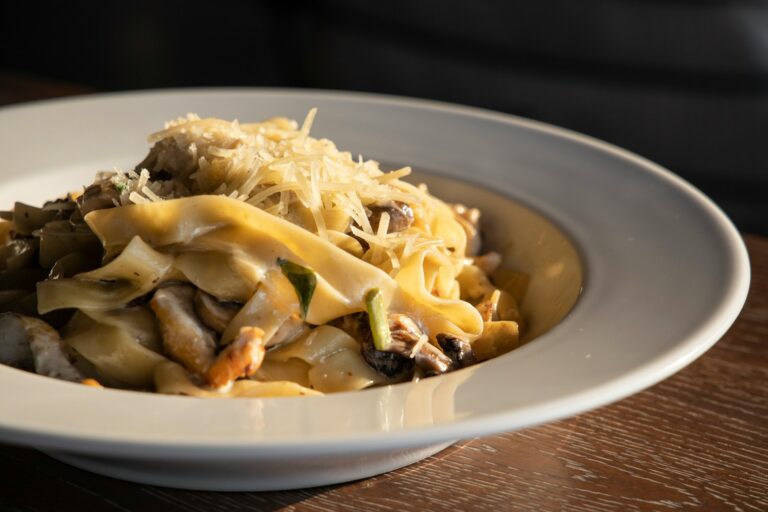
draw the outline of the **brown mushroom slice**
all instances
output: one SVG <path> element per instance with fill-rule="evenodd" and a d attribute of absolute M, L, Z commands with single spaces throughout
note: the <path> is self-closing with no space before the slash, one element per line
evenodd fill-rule
<path fill-rule="evenodd" d="M 423 346 L 415 355 L 414 358 L 416 365 L 423 370 L 425 376 L 438 375 L 453 370 L 452 361 L 442 352 L 438 348 L 427 342 Z"/>
<path fill-rule="evenodd" d="M 174 138 L 166 138 L 155 142 L 147 155 L 134 169 L 136 173 L 140 173 L 142 169 L 147 169 L 153 179 L 162 179 L 171 178 L 195 192 L 201 192 L 198 187 L 192 187 L 196 184 L 190 177 L 198 167 L 198 161 L 187 149 L 184 145 L 180 145 Z"/>
<path fill-rule="evenodd" d="M 389 201 L 385 203 L 371 204 L 367 206 L 371 213 L 368 217 L 373 231 L 377 233 L 383 213 L 387 213 L 389 218 L 387 229 L 387 233 L 390 233 L 402 231 L 410 227 L 414 220 L 414 214 L 412 209 L 408 204 L 398 201 Z"/>
<path fill-rule="evenodd" d="M 194 307 L 195 288 L 187 284 L 172 284 L 158 289 L 151 300 L 150 305 L 158 320 L 163 340 L 163 345 L 166 353 L 192 372 L 200 376 L 204 375 L 213 361 L 216 343 L 213 333 L 199 321 L 195 312 Z"/>
<path fill-rule="evenodd" d="M 242 307 L 242 304 L 228 301 L 220 301 L 211 295 L 199 289 L 195 292 L 194 302 L 195 310 L 199 317 L 206 326 L 220 334 L 223 332 Z"/>
<path fill-rule="evenodd" d="M 348 334 L 360 344 L 362 356 L 368 365 L 380 374 L 394 380 L 402 380 L 413 375 L 414 367 L 413 359 L 399 353 L 376 350 L 374 344 L 367 313 L 355 313 L 341 318 L 334 322 L 336 326 Z"/>
<path fill-rule="evenodd" d="M 435 375 L 447 372 L 452 368 L 451 360 L 436 347 L 430 344 L 427 337 L 413 319 L 403 314 L 391 313 L 388 317 L 391 341 L 387 351 L 399 354 L 413 359 L 417 367 L 423 370 L 426 376 Z"/>
<path fill-rule="evenodd" d="M 408 356 L 399 353 L 387 351 L 380 351 L 375 349 L 372 338 L 368 338 L 361 342 L 361 352 L 366 363 L 379 373 L 391 379 L 400 380 L 407 378 L 413 375 L 414 367 L 414 360 Z"/>
<path fill-rule="evenodd" d="M 95 183 L 87 187 L 81 195 L 77 199 L 77 203 L 82 216 L 86 215 L 91 211 L 115 207 L 120 204 L 120 194 L 114 184 L 108 180 L 104 180 Z"/>
<path fill-rule="evenodd" d="M 408 228 L 414 222 L 414 216 L 412 208 L 408 204 L 398 201 L 389 201 L 384 203 L 375 203 L 365 206 L 369 211 L 368 219 L 374 233 L 378 232 L 380 223 L 382 218 L 385 213 L 387 214 L 387 233 L 399 232 Z M 370 245 L 365 239 L 350 233 L 350 237 L 357 241 L 363 253 L 368 250 Z M 354 224 L 358 228 L 361 226 Z"/>
<path fill-rule="evenodd" d="M 446 356 L 450 358 L 455 369 L 463 368 L 471 365 L 475 363 L 475 355 L 471 345 L 468 341 L 452 334 L 442 333 L 436 336 L 438 343 Z"/>
<path fill-rule="evenodd" d="M 85 377 L 70 361 L 58 332 L 42 320 L 22 315 L 11 313 L 2 313 L 0 319 L 0 362 L 24 368 L 29 368 L 29 355 L 31 355 L 35 372 L 42 375 L 70 381 L 80 381 Z M 29 353 L 25 351 L 23 345 L 26 342 Z"/>
<path fill-rule="evenodd" d="M 233 342 L 228 345 L 218 356 L 207 371 L 206 380 L 209 385 L 215 388 L 220 388 L 230 384 L 238 378 L 249 377 L 257 371 L 264 360 L 265 350 L 263 338 L 265 332 L 255 327 L 242 327 Z"/>

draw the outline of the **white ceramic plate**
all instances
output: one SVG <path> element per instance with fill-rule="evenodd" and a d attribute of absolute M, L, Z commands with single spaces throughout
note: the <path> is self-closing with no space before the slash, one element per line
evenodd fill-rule
<path fill-rule="evenodd" d="M 146 152 L 145 136 L 169 119 L 189 112 L 250 121 L 281 114 L 301 120 L 310 107 L 320 108 L 313 134 L 335 140 L 338 146 L 380 161 L 405 164 L 440 175 L 434 187 L 485 208 L 500 242 L 535 274 L 555 279 L 571 271 L 571 277 L 560 281 L 566 296 L 583 268 L 584 289 L 574 308 L 562 322 L 530 343 L 502 357 L 459 372 L 414 383 L 321 397 L 274 399 L 207 400 L 98 389 L 58 381 L 4 367 L 0 368 L 0 440 L 33 446 L 80 467 L 129 480 L 194 489 L 247 490 L 280 489 L 333 483 L 369 476 L 409 464 L 439 450 L 458 439 L 518 429 L 583 412 L 634 393 L 674 373 L 700 355 L 721 337 L 743 306 L 749 282 L 748 260 L 742 241 L 731 223 L 711 201 L 678 177 L 639 157 L 585 136 L 543 124 L 496 113 L 432 102 L 347 93 L 233 89 L 170 91 L 104 95 L 0 109 L 0 207 L 9 208 L 16 199 L 37 203 L 90 181 L 95 170 L 135 164 Z M 573 258 L 551 259 L 550 255 L 574 253 L 551 226 L 558 226 L 575 245 L 583 263 L 572 266 Z M 542 293 L 565 313 L 570 299 L 545 286 Z M 457 179 L 476 187 L 446 184 L 446 179 Z M 537 266 L 534 256 L 540 252 L 548 264 Z"/>

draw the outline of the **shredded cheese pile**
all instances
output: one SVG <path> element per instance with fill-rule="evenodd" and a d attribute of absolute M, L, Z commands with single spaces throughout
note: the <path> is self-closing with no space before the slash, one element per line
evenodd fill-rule
<path fill-rule="evenodd" d="M 325 239 L 390 272 L 397 272 L 401 259 L 428 246 L 442 246 L 459 268 L 465 241 L 436 236 L 432 232 L 436 209 L 448 207 L 430 195 L 425 186 L 414 186 L 399 179 L 412 173 L 409 166 L 385 174 L 374 160 L 354 159 L 349 152 L 338 150 L 331 140 L 314 138 L 309 135 L 316 112 L 312 108 L 300 128 L 295 121 L 280 117 L 257 123 L 230 122 L 214 118 L 202 119 L 193 113 L 165 124 L 165 129 L 150 136 L 148 141 L 154 144 L 148 157 L 133 171 L 117 171 L 109 178 L 121 192 L 121 204 L 139 203 L 199 194 L 223 195 L 248 203 L 299 225 Z M 382 213 L 377 230 L 370 224 L 368 205 L 397 201 L 408 204 L 414 212 L 414 226 L 403 231 L 388 233 L 390 215 Z M 156 178 L 154 173 L 172 174 L 171 179 Z"/>

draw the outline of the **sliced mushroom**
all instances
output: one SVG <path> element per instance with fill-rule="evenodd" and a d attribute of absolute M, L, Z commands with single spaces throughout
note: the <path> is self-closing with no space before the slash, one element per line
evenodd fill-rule
<path fill-rule="evenodd" d="M 369 221 L 374 232 L 378 230 L 381 219 L 383 213 L 387 213 L 389 217 L 389 221 L 387 229 L 387 233 L 399 232 L 408 228 L 414 222 L 414 216 L 412 208 L 408 204 L 398 201 L 389 201 L 385 203 L 373 204 L 366 206 L 370 210 Z"/>
<path fill-rule="evenodd" d="M 337 325 L 361 343 L 362 354 L 367 363 L 377 371 L 390 378 L 403 378 L 412 374 L 415 366 L 420 368 L 426 376 L 444 373 L 451 369 L 451 360 L 436 347 L 430 344 L 427 337 L 413 320 L 405 315 L 394 313 L 389 314 L 388 318 L 391 340 L 387 350 L 380 351 L 375 349 L 366 313 L 345 316 Z"/>
<path fill-rule="evenodd" d="M 389 315 L 389 327 L 391 335 L 391 341 L 388 351 L 399 353 L 405 356 L 413 358 L 417 367 L 421 368 L 426 376 L 435 375 L 447 372 L 451 369 L 451 360 L 438 349 L 429 343 L 427 337 L 413 320 L 406 315 L 393 313 Z"/>
<path fill-rule="evenodd" d="M 388 350 L 412 358 L 418 368 L 422 370 L 425 376 L 429 376 L 444 373 L 450 370 L 450 360 L 435 347 L 430 344 L 427 337 L 420 329 L 413 320 L 405 315 L 395 314 L 389 314 L 389 324 L 392 340 Z"/>
<path fill-rule="evenodd" d="M 387 227 L 387 233 L 399 232 L 406 229 L 413 223 L 414 217 L 412 208 L 408 204 L 398 201 L 389 201 L 385 203 L 377 203 L 368 205 L 367 208 L 370 212 L 368 217 L 373 231 L 377 233 L 383 213 L 387 213 L 389 219 Z M 348 235 L 358 242 L 363 252 L 367 251 L 370 246 L 368 242 L 362 238 L 353 234 Z M 361 226 L 357 225 L 358 229 Z"/>
<path fill-rule="evenodd" d="M 361 352 L 366 362 L 375 370 L 385 376 L 392 379 L 399 380 L 406 378 L 413 374 L 414 366 L 414 360 L 407 356 L 395 352 L 385 351 L 380 351 L 375 349 L 372 338 L 369 338 L 361 343 Z"/>
<path fill-rule="evenodd" d="M 87 187 L 82 194 L 76 199 L 81 213 L 84 216 L 91 211 L 115 207 L 119 204 L 120 194 L 112 182 L 106 180 L 95 183 Z"/>
<path fill-rule="evenodd" d="M 413 373 L 414 367 L 414 362 L 412 358 L 393 352 L 376 350 L 374 344 L 367 313 L 357 313 L 343 317 L 335 322 L 337 327 L 343 330 L 360 343 L 362 356 L 369 365 L 379 373 L 391 379 L 400 380 L 410 377 Z"/>
<path fill-rule="evenodd" d="M 211 295 L 198 289 L 195 294 L 194 303 L 196 312 L 205 325 L 219 334 L 223 332 L 238 312 L 242 307 L 242 305 L 234 302 L 228 302 L 220 301 Z"/>
<path fill-rule="evenodd" d="M 189 188 L 194 184 L 189 176 L 198 168 L 198 161 L 187 149 L 186 145 L 180 144 L 173 138 L 166 138 L 154 143 L 147 156 L 134 169 L 137 173 L 146 168 L 150 173 L 153 179 L 167 179 L 171 178 Z M 192 187 L 194 193 L 202 191 Z"/>
<path fill-rule="evenodd" d="M 264 360 L 265 350 L 263 338 L 264 333 L 261 329 L 254 327 L 242 327 L 236 337 L 219 355 L 207 371 L 206 380 L 209 385 L 216 388 L 226 386 L 238 378 L 251 376 L 258 370 Z"/>
<path fill-rule="evenodd" d="M 451 360 L 435 346 L 427 342 L 423 346 L 414 357 L 416 365 L 424 371 L 425 376 L 438 375 L 452 370 L 453 369 Z"/>
<path fill-rule="evenodd" d="M 469 366 L 475 363 L 475 356 L 471 344 L 466 340 L 451 334 L 444 333 L 436 335 L 436 338 L 445 355 L 451 360 L 454 368 L 457 369 Z"/>
<path fill-rule="evenodd" d="M 160 326 L 165 352 L 175 360 L 197 375 L 203 376 L 213 361 L 216 343 L 213 333 L 196 316 L 194 306 L 195 288 L 187 284 L 172 284 L 158 289 L 149 303 L 156 316 Z"/>
<path fill-rule="evenodd" d="M 426 341 L 426 337 L 417 324 L 407 315 L 395 313 L 388 314 L 388 321 L 391 338 L 389 349 L 391 351 L 401 353 L 409 357 L 413 356 L 414 351 L 419 351 L 422 344 Z"/>
<path fill-rule="evenodd" d="M 75 368 L 67 355 L 59 333 L 44 321 L 30 317 L 13 313 L 2 313 L 0 317 L 0 362 L 24 369 L 32 369 L 39 374 L 70 381 L 80 381 L 85 377 L 79 370 Z"/>

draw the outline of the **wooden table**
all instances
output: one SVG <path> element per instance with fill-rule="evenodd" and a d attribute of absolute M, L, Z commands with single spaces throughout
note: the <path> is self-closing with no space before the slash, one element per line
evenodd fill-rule
<path fill-rule="evenodd" d="M 297 491 L 257 493 L 222 493 L 181 491 L 123 482 L 72 468 L 30 449 L 0 445 L 0 510 L 25 511 L 83 510 L 88 512 L 161 510 L 182 512 L 231 510 L 346 511 L 530 510 L 535 511 L 561 510 L 590 512 L 647 510 L 768 511 L 768 237 L 745 236 L 754 272 L 748 302 L 733 327 L 710 351 L 678 374 L 643 392 L 612 405 L 570 419 L 531 429 L 463 442 L 421 462 L 398 471 L 354 483 Z M 0 104 L 85 91 L 80 87 L 0 74 Z"/>

